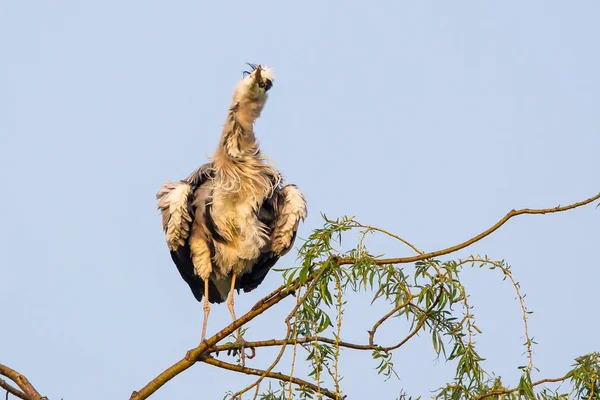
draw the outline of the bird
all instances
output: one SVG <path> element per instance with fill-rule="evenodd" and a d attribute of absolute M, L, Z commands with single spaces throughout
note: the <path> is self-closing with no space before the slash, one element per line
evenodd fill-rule
<path fill-rule="evenodd" d="M 262 153 L 254 132 L 254 123 L 260 116 L 274 82 L 274 70 L 265 66 L 247 63 L 251 68 L 236 85 L 217 148 L 211 158 L 183 180 L 165 183 L 156 195 L 166 241 L 172 260 L 197 301 L 203 303 L 203 318 L 201 343 L 205 341 L 210 304 L 226 302 L 231 316 L 235 322 L 234 291 L 250 292 L 261 284 L 269 271 L 281 257 L 289 252 L 295 241 L 300 221 L 304 221 L 307 216 L 307 204 L 304 196 L 295 184 L 284 185 L 282 175 Z"/>

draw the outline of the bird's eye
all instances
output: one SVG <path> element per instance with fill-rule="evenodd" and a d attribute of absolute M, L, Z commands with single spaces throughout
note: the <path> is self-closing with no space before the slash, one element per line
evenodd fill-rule
<path fill-rule="evenodd" d="M 265 85 L 264 83 L 265 89 L 265 91 L 267 91 L 271 88 L 273 84 L 271 80 L 269 79 L 265 79 Z"/>

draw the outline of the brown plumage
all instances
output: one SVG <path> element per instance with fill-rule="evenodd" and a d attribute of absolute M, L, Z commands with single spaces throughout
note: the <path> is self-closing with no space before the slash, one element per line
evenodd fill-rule
<path fill-rule="evenodd" d="M 307 216 L 306 203 L 302 194 L 295 185 L 281 186 L 281 176 L 262 155 L 254 133 L 254 121 L 260 116 L 274 79 L 272 69 L 251 65 L 252 69 L 236 86 L 218 146 L 211 160 L 182 181 L 166 183 L 157 194 L 158 206 L 162 214 L 162 223 L 168 248 L 181 275 L 198 301 L 204 301 L 203 341 L 206 333 L 206 325 L 211 303 L 222 303 L 226 298 L 232 318 L 236 320 L 233 299 L 234 289 L 248 292 L 259 286 L 270 269 L 293 245 L 300 220 Z"/>

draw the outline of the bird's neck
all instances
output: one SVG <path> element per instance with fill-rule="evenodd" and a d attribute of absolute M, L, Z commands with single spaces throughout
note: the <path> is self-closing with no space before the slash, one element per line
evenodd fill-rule
<path fill-rule="evenodd" d="M 246 100 L 233 103 L 229 110 L 218 147 L 212 159 L 216 174 L 214 181 L 220 192 L 238 195 L 244 193 L 253 198 L 261 199 L 268 195 L 278 185 L 281 178 L 269 161 L 262 155 L 253 130 L 254 121 L 259 117 L 265 101 L 259 102 Z"/>
<path fill-rule="evenodd" d="M 258 156 L 259 152 L 258 145 L 254 132 L 254 122 L 259 116 L 265 103 L 246 100 L 236 101 L 230 108 L 223 129 L 217 153 L 227 157 L 234 162 L 239 161 L 243 161 L 249 157 L 253 157 Z"/>

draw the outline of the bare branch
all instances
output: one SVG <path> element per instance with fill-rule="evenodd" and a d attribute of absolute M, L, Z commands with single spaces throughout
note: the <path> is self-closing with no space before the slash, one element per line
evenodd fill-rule
<path fill-rule="evenodd" d="M 411 332 L 401 341 L 397 344 L 389 347 L 385 347 L 383 350 L 387 352 L 397 349 L 402 346 L 406 343 L 422 329 L 429 315 L 439 303 L 441 296 L 443 292 L 443 280 L 440 284 L 440 289 L 438 295 L 429 308 L 425 311 L 417 325 L 412 332 Z"/>
<path fill-rule="evenodd" d="M 377 330 L 381 324 L 382 324 L 391 317 L 404 308 L 410 305 L 412 300 L 415 296 L 411 295 L 405 302 L 401 303 L 394 308 L 380 319 L 374 324 L 370 331 L 368 331 L 369 335 L 369 343 L 371 346 L 375 346 L 374 341 L 374 337 Z"/>
<path fill-rule="evenodd" d="M 206 363 L 217 367 L 256 376 L 272 378 L 277 379 L 283 382 L 291 382 L 297 385 L 307 387 L 315 391 L 315 392 L 319 390 L 317 386 L 311 383 L 298 378 L 285 375 L 281 373 L 245 367 L 239 365 L 227 363 L 208 356 L 205 356 L 200 360 Z M 329 398 L 336 399 L 336 394 L 326 389 L 321 388 L 320 392 Z"/>
<path fill-rule="evenodd" d="M 372 232 L 370 231 L 378 232 L 382 233 L 395 239 L 400 241 L 412 249 L 419 254 L 425 254 L 420 250 L 416 246 L 409 242 L 405 239 L 386 230 L 372 226 L 363 224 L 356 222 L 355 225 L 357 227 L 366 229 L 365 233 Z"/>
<path fill-rule="evenodd" d="M 246 342 L 245 346 L 254 348 L 261 347 L 275 347 L 299 344 L 303 344 L 317 341 L 334 345 L 337 343 L 342 347 L 358 350 L 382 350 L 382 346 L 363 344 L 365 345 L 341 341 L 338 342 L 334 339 L 318 336 L 316 337 L 305 337 L 294 339 L 275 339 L 262 341 Z M 229 350 L 238 347 L 234 342 L 233 344 L 227 344 L 213 347 L 208 350 L 211 353 L 215 353 Z"/>
<path fill-rule="evenodd" d="M 522 313 L 522 318 L 524 325 L 524 333 L 526 341 L 525 343 L 528 361 L 528 370 L 532 371 L 534 367 L 533 362 L 532 340 L 529 333 L 528 315 L 528 311 L 525 305 L 525 296 L 521 294 L 520 284 L 514 279 L 511 270 L 500 263 L 484 258 L 472 257 L 460 261 L 459 265 L 462 264 L 479 262 L 485 264 L 489 264 L 501 270 L 510 281 L 516 293 L 517 299 L 519 300 Z"/>
<path fill-rule="evenodd" d="M 378 265 L 411 263 L 452 253 L 467 247 L 475 243 L 489 235 L 498 229 L 510 219 L 516 216 L 526 214 L 541 214 L 554 213 L 566 211 L 586 205 L 600 199 L 600 192 L 598 194 L 583 201 L 566 206 L 558 206 L 553 208 L 539 209 L 529 209 L 513 210 L 508 213 L 494 225 L 485 231 L 464 242 L 454 246 L 444 249 L 428 253 L 424 253 L 416 256 L 395 258 L 391 258 L 374 260 L 374 263 Z M 354 258 L 346 257 L 342 258 L 338 258 L 339 265 L 346 265 L 355 263 Z"/>
<path fill-rule="evenodd" d="M 236 344 L 216 346 L 218 343 L 236 330 L 266 311 L 301 287 L 309 286 L 324 269 L 323 265 L 318 271 L 313 271 L 303 284 L 298 278 L 290 285 L 283 285 L 262 299 L 246 314 L 186 354 L 186 357 L 174 364 L 156 377 L 139 391 L 132 394 L 130 400 L 142 400 L 147 398 L 171 379 L 190 367 L 197 361 L 202 361 L 206 363 L 235 371 L 256 375 L 262 378 L 269 377 L 310 387 L 310 383 L 299 380 L 295 377 L 272 372 L 273 364 L 268 370 L 258 370 L 221 362 L 208 355 L 210 353 L 231 349 L 237 346 Z M 365 225 L 356 225 L 369 231 L 377 231 L 391 236 L 405 243 L 419 254 L 414 256 L 373 260 L 376 265 L 410 263 L 433 258 L 452 253 L 465 248 L 481 240 L 498 229 L 513 217 L 525 214 L 542 214 L 562 212 L 583 206 L 600 199 L 600 193 L 590 198 L 567 206 L 558 206 L 553 208 L 512 210 L 490 228 L 464 242 L 448 248 L 428 253 L 423 253 L 410 243 L 384 230 Z M 405 343 L 421 330 L 429 314 L 439 303 L 442 287 L 440 293 L 429 308 L 425 310 L 416 327 L 403 341 L 393 346 L 387 348 L 373 344 L 372 336 L 369 344 L 355 344 L 323 337 L 317 337 L 262 341 L 245 343 L 247 347 L 261 347 L 294 345 L 315 341 L 332 344 L 338 347 L 344 347 L 359 350 L 379 350 L 388 351 L 396 349 Z M 346 265 L 355 263 L 356 259 L 352 257 L 336 257 L 336 265 Z M 397 308 L 383 318 L 379 325 L 399 310 Z M 330 393 L 327 397 L 335 398 L 335 393 Z M 299 303 L 291 314 L 298 309 Z M 289 325 L 289 317 L 285 320 Z M 400 307 L 407 306 L 403 303 Z"/>
<path fill-rule="evenodd" d="M 480 400 L 491 397 L 495 396 L 499 396 L 501 397 L 505 395 L 513 393 L 518 390 L 518 388 L 509 389 L 500 391 L 493 391 L 473 398 L 473 400 Z M 568 374 L 560 378 L 549 378 L 540 380 L 532 383 L 532 387 L 535 387 L 545 383 L 553 383 L 565 381 L 572 376 Z"/>
<path fill-rule="evenodd" d="M 9 393 L 24 400 L 29 400 L 29 398 L 26 394 L 9 384 L 5 381 L 2 379 L 0 379 L 0 387 L 6 390 L 7 395 L 7 399 Z"/>
<path fill-rule="evenodd" d="M 28 380 L 25 376 L 10 368 L 0 363 L 0 375 L 5 376 L 10 379 L 18 385 L 25 395 L 25 400 L 47 400 L 47 398 L 40 395 L 34 387 Z M 5 382 L 3 382 L 14 390 L 17 390 Z M 5 386 L 1 386 L 7 390 L 8 390 Z M 13 393 L 14 394 L 18 396 L 17 394 Z"/>
<path fill-rule="evenodd" d="M 285 336 L 289 337 L 292 330 L 292 327 L 290 323 L 291 319 L 310 294 L 313 291 L 318 280 L 325 271 L 325 267 L 323 265 L 314 276 L 307 288 L 306 292 L 302 297 L 298 299 L 296 305 L 288 315 L 285 320 L 286 328 L 287 328 Z M 234 399 L 239 396 L 256 386 L 256 390 L 254 398 L 257 398 L 259 387 L 262 381 L 277 365 L 280 361 L 287 347 L 288 346 L 282 346 L 276 358 L 266 370 L 264 375 L 261 375 L 258 380 L 232 395 Z"/>
<path fill-rule="evenodd" d="M 289 286 L 283 285 L 261 300 L 247 313 L 201 344 L 187 353 L 185 357 L 164 371 L 151 381 L 139 391 L 134 391 L 129 400 L 141 400 L 146 399 L 174 377 L 191 367 L 200 357 L 222 340 L 239 328 L 255 318 L 294 292 L 301 284 L 298 280 Z M 316 273 L 306 278 L 308 283 L 317 276 Z"/>

